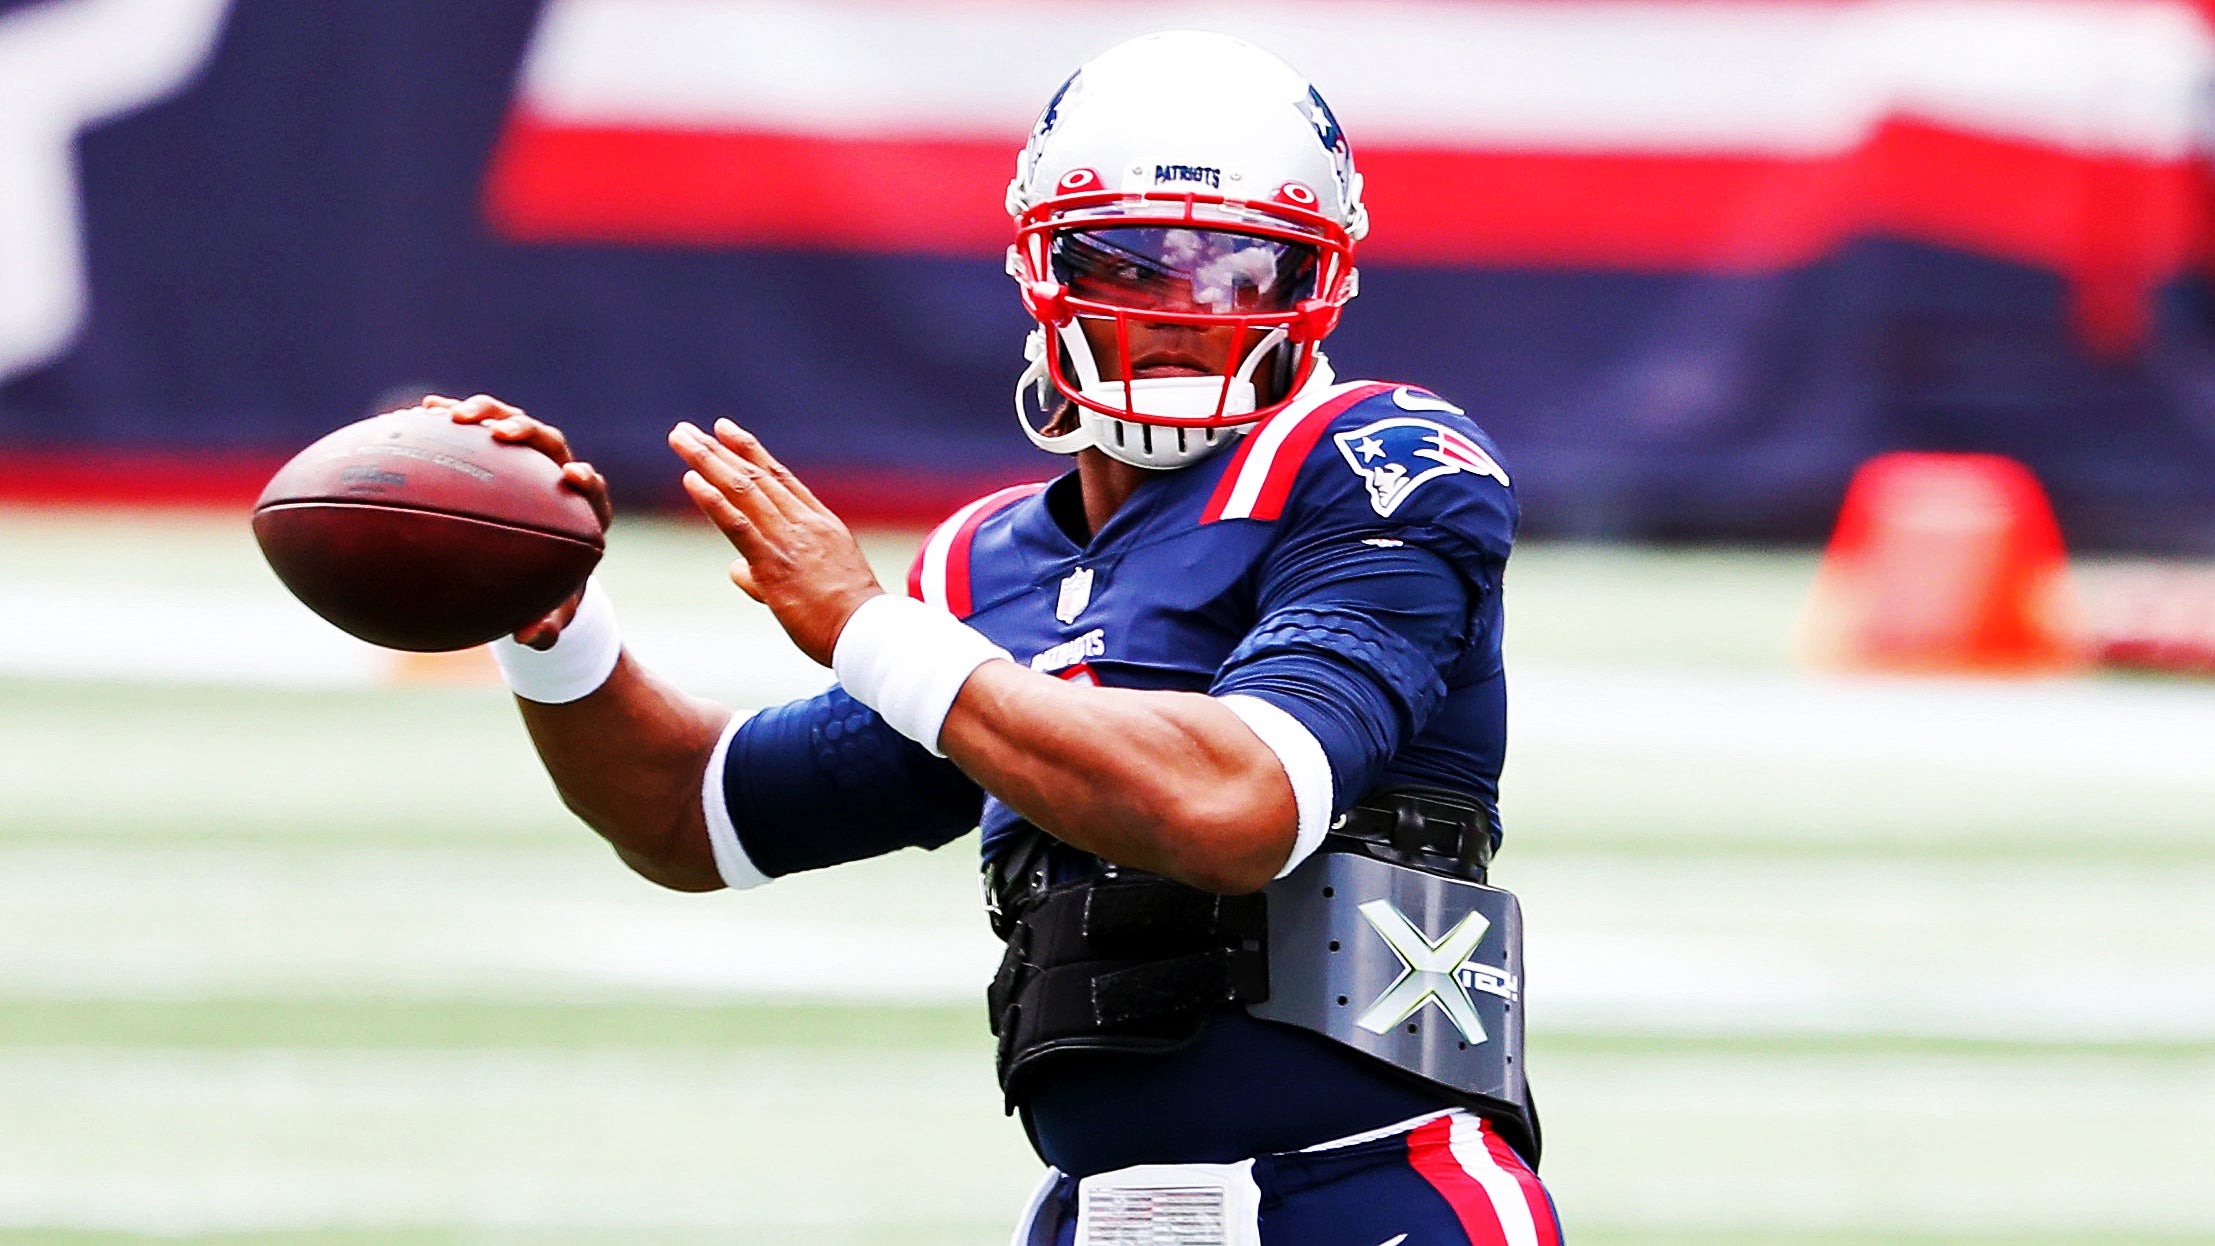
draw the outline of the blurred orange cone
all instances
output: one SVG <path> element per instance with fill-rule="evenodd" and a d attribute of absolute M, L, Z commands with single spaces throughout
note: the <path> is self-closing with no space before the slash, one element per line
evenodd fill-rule
<path fill-rule="evenodd" d="M 487 646 L 478 646 L 458 651 L 424 653 L 393 651 L 387 677 L 389 683 L 400 685 L 492 685 L 500 683 L 500 675 Z"/>
<path fill-rule="evenodd" d="M 1856 471 L 1804 622 L 1801 649 L 1805 660 L 1824 668 L 1952 673 L 2044 673 L 2077 668 L 2085 659 L 2068 588 L 2064 546 L 2047 497 L 2033 473 L 2012 459 L 1980 454 L 1896 453 L 1873 458 Z"/>

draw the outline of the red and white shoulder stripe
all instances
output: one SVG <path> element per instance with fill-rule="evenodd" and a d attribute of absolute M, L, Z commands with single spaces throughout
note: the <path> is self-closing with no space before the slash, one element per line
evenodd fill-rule
<path fill-rule="evenodd" d="M 1561 1246 L 1562 1239 L 1552 1202 L 1536 1175 L 1485 1120 L 1463 1111 L 1426 1121 L 1409 1133 L 1407 1141 L 1409 1165 L 1448 1202 L 1473 1246 Z"/>
<path fill-rule="evenodd" d="M 1002 489 L 969 503 L 952 514 L 929 534 L 910 568 L 907 581 L 907 596 L 945 609 L 964 619 L 973 611 L 971 588 L 970 549 L 977 529 L 989 516 L 1043 489 L 1043 483 L 1030 483 Z"/>
<path fill-rule="evenodd" d="M 1324 430 L 1342 412 L 1364 400 L 1397 388 L 1391 383 L 1364 381 L 1328 385 L 1266 420 L 1241 441 L 1201 516 L 1199 522 L 1245 518 L 1272 520 L 1279 518 L 1299 471 Z"/>

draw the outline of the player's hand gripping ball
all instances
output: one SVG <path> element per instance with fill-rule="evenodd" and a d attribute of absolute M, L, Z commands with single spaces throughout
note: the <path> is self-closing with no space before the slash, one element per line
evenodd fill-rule
<path fill-rule="evenodd" d="M 426 652 L 466 649 L 516 631 L 547 616 L 577 592 L 604 553 L 604 525 L 591 500 L 564 481 L 562 462 L 530 444 L 500 439 L 483 423 L 459 423 L 443 405 L 395 411 L 339 429 L 306 448 L 275 474 L 255 506 L 251 525 L 268 563 L 287 587 L 319 616 L 360 639 L 393 649 Z"/>

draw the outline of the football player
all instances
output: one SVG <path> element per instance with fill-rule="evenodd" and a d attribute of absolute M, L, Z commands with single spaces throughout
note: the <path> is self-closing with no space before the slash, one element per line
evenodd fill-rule
<path fill-rule="evenodd" d="M 1559 1243 L 1521 1066 L 1519 924 L 1511 895 L 1486 886 L 1505 733 L 1501 590 L 1517 514 L 1510 478 L 1485 434 L 1449 401 L 1409 385 L 1338 379 L 1319 347 L 1357 291 L 1353 252 L 1368 223 L 1347 141 L 1319 92 L 1274 56 L 1227 36 L 1172 31 L 1112 48 L 1070 77 L 1036 122 L 1007 195 L 1016 230 L 1008 268 L 1035 321 L 1015 408 L 1033 442 L 1075 459 L 1066 476 L 978 499 L 930 534 L 901 593 L 880 586 L 846 527 L 752 435 L 728 421 L 671 431 L 690 497 L 739 551 L 730 573 L 838 683 L 822 695 L 743 718 L 682 694 L 629 659 L 598 587 L 497 649 L 527 726 L 566 803 L 642 875 L 676 889 L 740 888 L 909 846 L 937 847 L 981 824 L 992 923 L 1009 950 L 989 997 L 1003 1090 L 1051 1170 L 1016 1234 L 1017 1243 L 1173 1240 L 1235 1244 Z M 568 480 L 597 500 L 605 487 L 554 429 L 485 396 L 438 403 L 567 463 Z"/>

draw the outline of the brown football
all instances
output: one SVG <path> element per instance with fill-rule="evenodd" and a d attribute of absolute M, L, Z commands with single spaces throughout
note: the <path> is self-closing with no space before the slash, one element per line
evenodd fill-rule
<path fill-rule="evenodd" d="M 444 411 L 416 408 L 382 415 L 339 429 L 304 449 L 273 476 L 253 510 L 252 527 L 265 557 L 282 582 L 316 614 L 356 637 L 388 648 L 424 652 L 464 649 L 510 633 L 550 612 L 581 585 L 604 553 L 603 529 L 585 497 L 561 482 L 559 465 L 534 449 L 497 441 L 481 426 L 455 424 Z"/>

